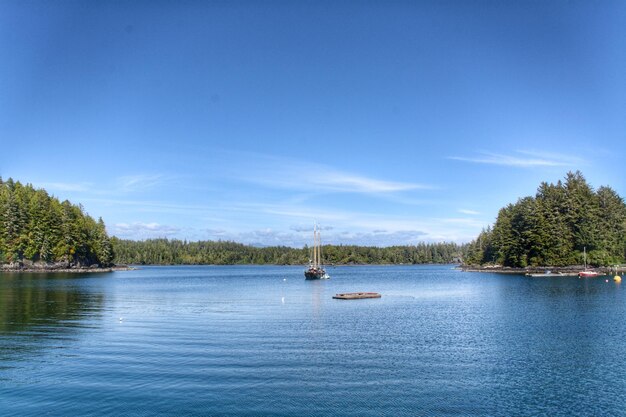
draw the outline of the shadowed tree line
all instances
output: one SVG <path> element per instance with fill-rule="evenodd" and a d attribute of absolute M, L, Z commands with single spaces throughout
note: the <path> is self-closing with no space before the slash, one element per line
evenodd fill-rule
<path fill-rule="evenodd" d="M 4 182 L 0 177 L 0 264 L 23 262 L 27 261 L 48 263 L 64 262 L 70 265 L 83 266 L 97 265 L 106 266 L 111 264 L 114 256 L 113 249 L 102 218 L 96 221 L 84 212 L 82 206 L 76 206 L 67 201 L 60 202 L 57 198 L 50 196 L 44 189 L 34 189 L 31 184 L 24 185 L 10 178 Z"/>
<path fill-rule="evenodd" d="M 190 242 L 173 239 L 150 239 L 142 241 L 123 240 L 113 237 L 112 242 L 116 256 L 115 263 L 134 264 L 175 265 L 184 264 L 211 264 L 218 265 L 241 264 L 262 264 L 300 265 L 308 263 L 310 256 L 310 248 L 293 248 L 284 246 L 264 247 L 255 247 L 227 241 L 206 241 Z M 415 246 L 369 247 L 363 246 L 326 245 L 322 247 L 323 259 L 326 264 L 405 264 L 444 263 L 460 262 L 463 247 L 454 243 L 421 243 Z"/>
<path fill-rule="evenodd" d="M 78 287 L 70 285 L 51 285 L 57 280 L 61 281 L 66 279 L 67 275 L 57 274 L 36 274 L 30 273 L 14 274 L 1 274 L 0 287 L 0 334 L 23 331 L 36 326 L 55 326 L 55 331 L 48 334 L 53 337 L 58 337 L 63 334 L 75 332 L 80 323 L 75 320 L 87 314 L 94 316 L 99 316 L 104 304 L 103 294 L 97 292 L 93 293 L 80 291 Z M 44 339 L 48 332 L 44 332 L 39 334 Z"/>
<path fill-rule="evenodd" d="M 588 264 L 603 266 L 624 263 L 626 258 L 626 206 L 623 199 L 610 187 L 603 186 L 595 190 L 588 184 L 582 174 L 578 171 L 566 175 L 564 182 L 559 181 L 555 184 L 541 183 L 534 197 L 525 197 L 501 209 L 494 225 L 481 232 L 477 239 L 468 245 L 465 264 L 496 264 L 513 267 L 542 266 L 559 266 L 578 265 L 583 263 L 583 253 L 586 248 Z"/>

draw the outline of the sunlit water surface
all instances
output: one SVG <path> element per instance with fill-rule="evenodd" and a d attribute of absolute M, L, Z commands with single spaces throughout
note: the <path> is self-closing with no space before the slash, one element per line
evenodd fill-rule
<path fill-rule="evenodd" d="M 542 278 L 461 272 L 449 266 L 374 266 L 330 268 L 330 281 L 304 281 L 301 267 L 228 266 L 146 267 L 135 271 L 88 275 L 32 275 L 0 274 L 0 415 L 315 415 L 391 416 L 500 415 L 624 415 L 626 408 L 626 291 L 610 279 Z M 384 295 L 381 299 L 343 301 L 331 299 L 336 292 L 375 291 Z"/>

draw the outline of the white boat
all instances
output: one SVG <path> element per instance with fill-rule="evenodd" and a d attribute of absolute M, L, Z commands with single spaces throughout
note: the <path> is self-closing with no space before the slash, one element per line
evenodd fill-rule
<path fill-rule="evenodd" d="M 584 247 L 584 270 L 579 272 L 578 276 L 582 278 L 587 278 L 596 277 L 600 275 L 598 272 L 590 270 L 587 268 L 586 257 L 586 247 Z"/>
<path fill-rule="evenodd" d="M 548 270 L 547 270 L 543 273 L 526 273 L 526 276 L 533 277 L 551 277 L 557 275 L 561 275 L 559 274 L 553 274 L 552 271 Z"/>

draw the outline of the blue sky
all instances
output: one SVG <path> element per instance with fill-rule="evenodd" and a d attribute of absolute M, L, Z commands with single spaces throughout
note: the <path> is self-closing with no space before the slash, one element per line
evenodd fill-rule
<path fill-rule="evenodd" d="M 494 220 L 500 207 L 534 193 L 541 181 L 557 182 L 570 170 L 581 170 L 592 186 L 609 185 L 625 197 L 626 89 L 626 3 L 622 1 L 292 1 L 0 1 L 0 175 L 45 188 L 59 198 L 82 204 L 90 215 L 104 219 L 111 234 L 124 238 L 229 239 L 251 244 L 300 246 L 309 242 L 314 220 L 323 227 L 323 242 L 372 245 L 413 244 L 422 241 L 469 241 Z"/>

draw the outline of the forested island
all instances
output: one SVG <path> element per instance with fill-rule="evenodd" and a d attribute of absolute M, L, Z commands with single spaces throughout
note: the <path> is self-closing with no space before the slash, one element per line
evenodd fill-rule
<path fill-rule="evenodd" d="M 10 178 L 4 182 L 0 177 L 0 266 L 5 270 L 16 269 L 51 270 L 62 269 L 104 268 L 112 266 L 114 254 L 111 242 L 102 219 L 95 220 L 85 213 L 82 206 L 73 204 L 66 200 L 62 202 L 51 196 L 44 189 L 34 189 L 31 184 L 24 185 Z"/>
<path fill-rule="evenodd" d="M 255 264 L 302 265 L 308 263 L 311 255 L 309 247 L 293 248 L 284 246 L 264 247 L 257 247 L 226 241 L 210 241 L 188 242 L 179 240 L 151 239 L 142 241 L 122 240 L 113 237 L 112 241 L 117 263 L 132 264 L 175 265 L 189 264 L 193 265 L 204 264 L 222 265 L 239 264 Z M 373 247 L 348 245 L 323 245 L 322 250 L 324 263 L 339 265 L 362 264 L 400 264 L 457 263 L 461 261 L 465 245 L 445 243 L 422 243 L 412 246 Z"/>
<path fill-rule="evenodd" d="M 580 171 L 568 173 L 563 181 L 559 181 L 555 184 L 541 183 L 534 197 L 530 196 L 521 198 L 514 204 L 510 204 L 500 210 L 494 225 L 482 231 L 478 237 L 468 245 L 464 261 L 468 265 L 497 265 L 520 268 L 544 266 L 558 267 L 582 264 L 585 251 L 588 263 L 597 266 L 605 266 L 625 263 L 626 255 L 626 206 L 623 199 L 614 190 L 607 186 L 603 186 L 595 190 L 588 184 Z"/>

